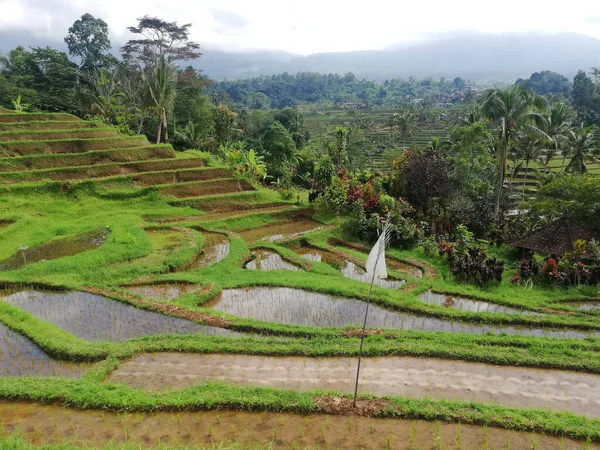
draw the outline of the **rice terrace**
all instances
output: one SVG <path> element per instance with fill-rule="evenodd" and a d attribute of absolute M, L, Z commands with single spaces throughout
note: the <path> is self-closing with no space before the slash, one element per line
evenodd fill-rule
<path fill-rule="evenodd" d="M 68 54 L 51 46 L 0 48 L 0 204 L 0 449 L 20 450 L 172 448 L 217 449 L 600 449 L 600 68 L 573 68 L 571 78 L 543 68 L 526 78 L 496 80 L 465 69 L 473 78 L 360 75 L 302 71 L 245 75 L 230 62 L 231 77 L 214 77 L 202 71 L 204 58 L 214 71 L 210 47 L 202 57 L 190 25 L 149 16 L 138 17 L 114 55 L 106 22 L 87 13 L 73 23 L 64 40 Z M 256 56 L 252 71 L 277 61 Z M 299 57 L 284 64 L 316 63 Z"/>

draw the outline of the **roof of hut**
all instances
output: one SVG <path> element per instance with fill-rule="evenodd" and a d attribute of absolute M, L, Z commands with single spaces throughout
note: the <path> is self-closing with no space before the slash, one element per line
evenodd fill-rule
<path fill-rule="evenodd" d="M 534 251 L 543 254 L 562 256 L 566 253 L 574 250 L 574 243 L 578 240 L 591 241 L 595 236 L 588 230 L 575 222 L 565 213 L 562 217 L 547 225 L 511 243 L 512 245 Z"/>

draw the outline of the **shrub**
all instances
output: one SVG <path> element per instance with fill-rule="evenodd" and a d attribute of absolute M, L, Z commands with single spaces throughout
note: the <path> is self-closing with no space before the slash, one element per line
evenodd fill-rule
<path fill-rule="evenodd" d="M 439 254 L 438 249 L 438 244 L 435 238 L 436 237 L 431 236 L 427 238 L 422 242 L 422 245 L 426 256 L 431 257 L 437 256 Z"/>

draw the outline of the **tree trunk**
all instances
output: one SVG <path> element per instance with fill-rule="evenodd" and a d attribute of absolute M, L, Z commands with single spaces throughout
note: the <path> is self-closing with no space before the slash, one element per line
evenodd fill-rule
<path fill-rule="evenodd" d="M 159 113 L 159 117 L 157 135 L 157 139 L 156 144 L 160 144 L 163 125 L 163 117 L 162 113 Z"/>
<path fill-rule="evenodd" d="M 524 179 L 522 192 L 523 198 L 525 194 L 525 189 L 527 180 L 528 172 L 528 167 L 529 161 L 527 158 L 526 162 L 525 173 L 525 177 Z"/>
<path fill-rule="evenodd" d="M 144 122 L 145 115 L 143 114 L 142 113 L 140 121 L 138 125 L 138 129 L 137 134 L 139 135 L 143 134 L 142 133 Z"/>
<path fill-rule="evenodd" d="M 505 176 L 505 170 L 507 155 L 507 148 L 508 142 L 505 143 L 503 138 L 501 153 L 499 176 L 499 183 L 496 200 L 495 211 L 495 215 L 498 216 L 500 211 L 500 205 L 502 194 L 503 187 Z"/>
<path fill-rule="evenodd" d="M 169 137 L 168 136 L 168 125 L 166 113 L 166 109 L 163 109 L 162 118 L 162 122 L 164 127 L 165 137 L 165 142 L 168 142 Z"/>

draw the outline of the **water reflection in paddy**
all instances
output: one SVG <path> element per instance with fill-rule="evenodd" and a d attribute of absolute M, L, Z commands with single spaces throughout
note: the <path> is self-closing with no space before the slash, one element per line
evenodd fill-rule
<path fill-rule="evenodd" d="M 303 246 L 293 248 L 293 250 L 307 259 L 316 262 L 325 262 L 339 269 L 344 277 L 358 281 L 367 283 L 371 283 L 372 279 L 364 269 L 336 254 L 324 250 Z M 389 289 L 399 289 L 405 282 L 404 280 L 386 279 L 380 279 L 376 278 L 373 280 L 375 285 Z"/>
<path fill-rule="evenodd" d="M 301 235 L 305 233 L 318 230 L 323 228 L 323 224 L 310 219 L 303 219 L 288 222 L 278 223 L 244 231 L 240 231 L 239 233 L 246 242 L 253 243 L 260 241 L 274 242 L 286 238 L 290 238 Z"/>
<path fill-rule="evenodd" d="M 2 301 L 9 303 L 30 313 L 36 317 L 54 324 L 81 338 L 92 341 L 122 341 L 133 338 L 151 335 L 166 334 L 197 334 L 227 336 L 237 336 L 241 334 L 220 328 L 203 325 L 186 320 L 140 309 L 124 303 L 93 294 L 81 292 L 58 292 L 22 291 L 1 298 Z"/>
<path fill-rule="evenodd" d="M 73 378 L 80 377 L 89 366 L 88 364 L 77 364 L 64 362 L 52 359 L 38 347 L 25 337 L 11 330 L 0 322 L 0 376 L 57 376 Z"/>
<path fill-rule="evenodd" d="M 506 313 L 510 314 L 533 315 L 542 315 L 539 313 L 519 309 L 491 303 L 480 300 L 475 300 L 455 297 L 450 295 L 428 291 L 420 295 L 419 298 L 424 302 L 466 311 L 475 312 Z"/>
<path fill-rule="evenodd" d="M 362 301 L 342 298 L 290 288 L 251 288 L 223 290 L 222 294 L 207 304 L 206 307 L 232 315 L 268 322 L 321 327 L 340 327 L 361 325 L 364 317 L 366 303 Z M 568 338 L 600 337 L 600 332 L 596 331 L 592 332 L 520 327 L 458 322 L 388 310 L 376 305 L 370 305 L 367 327 L 422 331 L 457 332 L 475 334 L 498 333 L 544 337 Z"/>
<path fill-rule="evenodd" d="M 567 303 L 567 305 L 572 306 L 570 307 L 576 308 L 582 311 L 600 311 L 600 301 L 592 301 L 588 302 L 575 302 Z"/>
<path fill-rule="evenodd" d="M 246 264 L 244 268 L 251 270 L 262 270 L 266 271 L 275 270 L 282 270 L 299 271 L 299 268 L 283 260 L 283 259 L 279 254 L 263 250 L 252 251 L 253 259 Z"/>
<path fill-rule="evenodd" d="M 159 301 L 170 301 L 185 294 L 201 292 L 203 289 L 202 285 L 182 283 L 180 284 L 160 284 L 152 285 L 134 286 L 126 287 L 125 289 L 130 292 L 148 298 Z"/>
<path fill-rule="evenodd" d="M 191 270 L 210 266 L 221 261 L 229 255 L 230 248 L 230 244 L 227 236 L 222 234 L 203 231 L 204 243 L 203 249 L 192 263 L 186 267 L 186 270 Z"/>
<path fill-rule="evenodd" d="M 0 262 L 0 271 L 10 271 L 20 269 L 28 264 L 69 256 L 73 256 L 96 248 L 105 242 L 109 233 L 109 228 L 103 228 L 71 237 L 58 239 L 43 243 L 31 248 L 24 248 L 7 260 Z"/>

